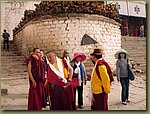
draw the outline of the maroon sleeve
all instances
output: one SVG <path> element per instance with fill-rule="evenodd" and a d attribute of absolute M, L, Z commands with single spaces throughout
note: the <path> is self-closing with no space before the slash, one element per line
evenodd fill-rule
<path fill-rule="evenodd" d="M 27 56 L 26 58 L 25 56 L 25 62 L 28 67 L 29 61 L 31 61 L 32 57 L 31 56 Z"/>

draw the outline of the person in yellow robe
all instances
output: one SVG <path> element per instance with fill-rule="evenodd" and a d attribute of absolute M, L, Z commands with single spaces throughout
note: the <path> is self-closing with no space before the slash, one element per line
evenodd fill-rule
<path fill-rule="evenodd" d="M 92 72 L 91 77 L 91 93 L 92 91 L 91 97 L 92 95 L 91 108 L 93 110 L 108 110 L 108 93 L 110 93 L 110 79 L 108 73 L 106 65 L 105 67 L 105 62 L 107 61 L 103 60 L 102 56 L 103 52 L 102 49 L 94 49 L 93 53 L 90 54 L 90 58 L 94 64 L 95 65 Z"/>

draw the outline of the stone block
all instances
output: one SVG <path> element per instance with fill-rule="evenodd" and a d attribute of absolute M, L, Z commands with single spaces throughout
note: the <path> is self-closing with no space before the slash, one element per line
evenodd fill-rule
<path fill-rule="evenodd" d="M 1 91 L 1 95 L 7 95 L 8 93 L 8 89 L 3 89 L 2 87 Z"/>

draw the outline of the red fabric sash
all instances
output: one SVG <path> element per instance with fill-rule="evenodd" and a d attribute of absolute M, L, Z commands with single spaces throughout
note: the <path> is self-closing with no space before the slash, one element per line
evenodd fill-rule
<path fill-rule="evenodd" d="M 100 72 L 99 74 L 98 67 L 100 65 L 105 65 L 107 69 L 107 73 L 108 73 L 110 80 L 110 82 L 114 81 L 113 75 L 110 67 L 108 63 L 104 60 L 99 60 L 96 67 L 96 72 L 99 78 L 100 78 Z M 101 80 L 102 79 L 100 79 L 100 80 Z"/>

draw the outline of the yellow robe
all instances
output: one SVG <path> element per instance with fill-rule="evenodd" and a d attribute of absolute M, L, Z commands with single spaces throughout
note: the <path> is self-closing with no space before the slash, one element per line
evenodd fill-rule
<path fill-rule="evenodd" d="M 106 66 L 104 65 L 100 65 L 99 67 L 98 65 L 98 69 L 100 72 L 101 81 L 99 78 L 96 72 L 96 68 L 94 71 L 92 78 L 92 83 L 91 81 L 92 85 L 92 93 L 97 94 L 99 94 L 103 92 L 102 89 L 102 85 L 104 89 L 104 90 L 106 93 L 110 93 L 110 81 L 109 76 L 107 72 Z"/>

